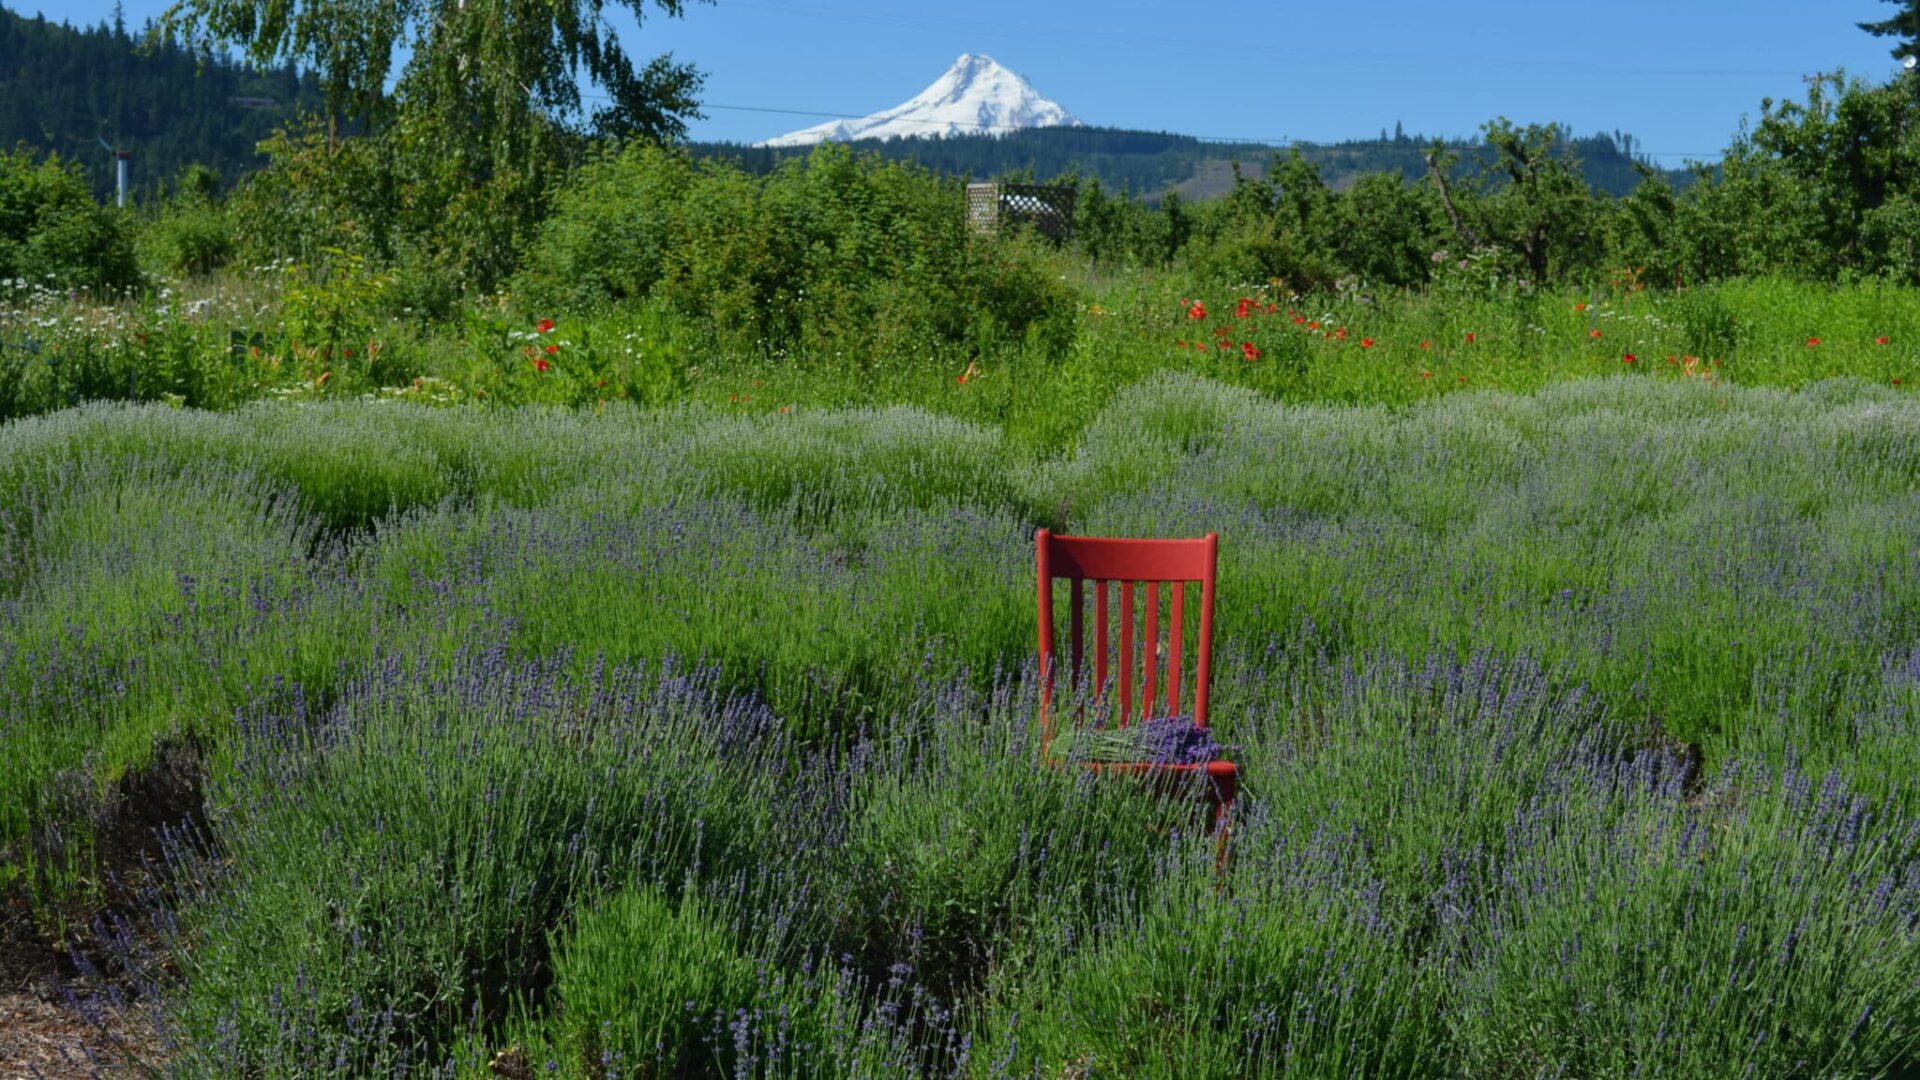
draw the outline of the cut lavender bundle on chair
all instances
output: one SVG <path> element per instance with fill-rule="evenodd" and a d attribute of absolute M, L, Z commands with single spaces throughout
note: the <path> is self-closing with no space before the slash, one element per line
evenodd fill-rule
<path fill-rule="evenodd" d="M 1150 763 L 1158 765 L 1187 765 L 1202 764 L 1215 760 L 1229 748 L 1213 740 L 1211 730 L 1197 727 L 1189 717 L 1160 717 L 1122 727 L 1080 728 L 1063 731 L 1054 737 L 1050 751 L 1055 757 L 1104 763 Z"/>

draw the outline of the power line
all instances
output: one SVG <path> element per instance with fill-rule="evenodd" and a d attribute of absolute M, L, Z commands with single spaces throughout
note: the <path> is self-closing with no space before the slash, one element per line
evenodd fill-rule
<path fill-rule="evenodd" d="M 1220 59 L 1219 47 L 1195 44 L 1190 37 L 1146 35 L 1078 26 L 1067 28 L 960 19 L 899 12 L 884 12 L 772 0 L 728 0 L 725 8 L 809 19 L 968 35 L 1100 51 L 1124 50 L 1154 55 Z M 1682 78 L 1769 77 L 1798 77 L 1806 73 L 1782 69 L 1677 67 L 1608 63 L 1584 63 L 1574 60 L 1532 61 L 1501 56 L 1476 55 L 1464 66 L 1476 73 L 1489 71 L 1562 73 L 1581 70 L 1616 77 L 1624 75 Z M 1298 65 L 1329 68 L 1460 71 L 1464 67 L 1461 58 L 1418 54 L 1367 54 L 1351 49 L 1292 49 L 1262 44 L 1260 59 L 1283 59 Z"/>

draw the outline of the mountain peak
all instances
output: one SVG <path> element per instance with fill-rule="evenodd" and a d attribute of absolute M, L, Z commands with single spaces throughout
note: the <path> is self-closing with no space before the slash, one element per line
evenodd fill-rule
<path fill-rule="evenodd" d="M 761 142 L 759 146 L 778 147 L 813 145 L 821 142 L 879 138 L 933 137 L 1049 126 L 1079 126 L 1080 122 L 1057 103 L 1041 96 L 1026 79 L 983 54 L 965 53 L 936 81 L 907 103 L 861 119 L 838 119 Z"/>

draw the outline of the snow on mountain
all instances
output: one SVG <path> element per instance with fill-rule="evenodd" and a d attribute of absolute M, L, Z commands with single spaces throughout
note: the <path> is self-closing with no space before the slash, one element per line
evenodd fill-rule
<path fill-rule="evenodd" d="M 1041 96 L 1026 79 L 984 55 L 966 54 L 926 90 L 904 104 L 858 120 L 838 119 L 764 141 L 759 147 L 787 147 L 856 139 L 941 136 L 1048 126 L 1080 126 L 1080 121 L 1055 102 Z"/>

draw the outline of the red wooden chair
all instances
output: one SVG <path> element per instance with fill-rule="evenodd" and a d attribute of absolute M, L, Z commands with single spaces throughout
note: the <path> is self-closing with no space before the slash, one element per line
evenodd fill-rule
<path fill-rule="evenodd" d="M 1121 728 L 1137 719 L 1180 716 L 1184 690 L 1191 686 L 1191 721 L 1196 729 L 1206 730 L 1217 561 L 1217 533 L 1198 539 L 1125 539 L 1058 536 L 1043 528 L 1036 535 L 1043 755 L 1051 756 L 1056 669 L 1054 583 L 1061 578 L 1069 581 L 1070 671 L 1075 690 L 1093 692 L 1095 702 L 1113 705 Z M 1224 854 L 1228 814 L 1237 793 L 1240 770 L 1232 761 L 1215 760 L 1202 763 L 1150 762 L 1086 762 L 1088 767 L 1101 771 L 1137 774 L 1172 781 L 1201 777 Z M 1182 685 L 1187 585 L 1200 584 L 1197 656 L 1190 683 Z M 1106 702 L 1110 673 L 1109 584 L 1119 584 L 1117 651 L 1113 658 L 1117 703 Z M 1092 671 L 1086 668 L 1085 595 L 1087 582 L 1093 585 Z M 1164 643 L 1160 632 L 1161 586 L 1170 585 L 1170 608 Z M 1136 611 L 1136 590 L 1144 584 L 1144 605 Z M 1137 640 L 1134 632 L 1142 615 L 1145 624 Z M 1136 640 L 1140 679 L 1135 682 Z M 1164 673 L 1157 659 L 1164 654 Z"/>

